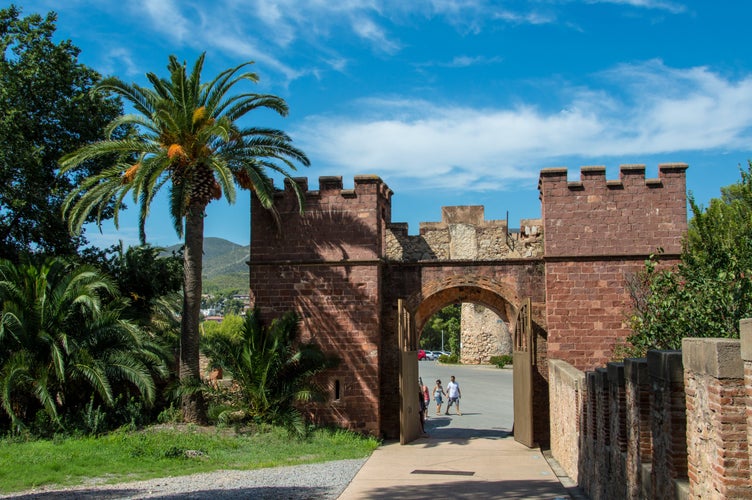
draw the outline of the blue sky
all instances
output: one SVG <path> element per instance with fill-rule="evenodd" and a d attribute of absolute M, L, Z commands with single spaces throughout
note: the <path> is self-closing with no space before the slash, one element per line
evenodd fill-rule
<path fill-rule="evenodd" d="M 752 158 L 752 60 L 748 47 L 752 2 L 657 0 L 310 0 L 215 0 L 211 1 L 123 0 L 21 1 L 24 14 L 58 12 L 57 38 L 70 39 L 83 50 L 79 60 L 104 74 L 144 84 L 146 71 L 164 75 L 169 53 L 191 64 L 200 52 L 207 52 L 205 78 L 250 59 L 261 79 L 252 91 L 277 94 L 287 100 L 291 111 L 285 120 L 261 111 L 253 119 L 255 124 L 283 128 L 310 157 L 313 166 L 300 171 L 316 189 L 319 175 L 342 175 L 345 187 L 352 187 L 355 174 L 378 174 L 394 191 L 392 221 L 409 223 L 410 233 L 417 234 L 419 221 L 439 221 L 442 205 L 485 205 L 486 219 L 504 219 L 507 211 L 513 228 L 521 218 L 540 217 L 537 182 L 541 168 L 568 167 L 570 179 L 578 178 L 581 165 L 605 165 L 608 179 L 617 179 L 619 164 L 645 163 L 648 177 L 656 177 L 658 163 L 688 162 L 687 187 L 702 205 L 720 194 L 720 187 L 739 181 L 739 167 Z M 205 234 L 248 245 L 250 236 L 249 195 L 244 191 L 234 206 L 218 201 L 209 206 Z M 146 232 L 151 243 L 165 246 L 178 242 L 164 205 L 154 205 Z M 101 235 L 90 229 L 87 234 L 97 244 L 136 243 L 136 213 L 122 218 L 119 232 L 107 223 Z"/>

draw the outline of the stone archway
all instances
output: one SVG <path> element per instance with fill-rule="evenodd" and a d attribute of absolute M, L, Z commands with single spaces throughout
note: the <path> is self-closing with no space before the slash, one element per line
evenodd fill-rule
<path fill-rule="evenodd" d="M 446 306 L 456 303 L 471 303 L 483 305 L 493 311 L 501 318 L 510 323 L 512 336 L 517 335 L 514 322 L 524 301 L 519 293 L 505 282 L 485 276 L 471 275 L 466 272 L 452 272 L 439 281 L 429 281 L 404 302 L 415 319 L 416 332 L 420 332 L 431 316 Z M 534 302 L 532 323 L 533 333 L 536 339 L 536 358 L 533 365 L 532 390 L 533 425 L 536 442 L 546 443 L 549 435 L 548 406 L 548 384 L 547 341 L 543 312 L 543 303 Z M 542 293 L 542 286 L 534 292 Z"/>

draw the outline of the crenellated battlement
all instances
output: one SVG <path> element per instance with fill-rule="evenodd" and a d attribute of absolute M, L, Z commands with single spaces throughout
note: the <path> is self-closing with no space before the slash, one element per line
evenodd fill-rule
<path fill-rule="evenodd" d="M 262 208 L 256 198 L 252 198 L 251 222 L 253 229 L 251 236 L 254 261 L 272 261 L 303 258 L 313 261 L 358 260 L 380 259 L 383 254 L 383 234 L 391 216 L 391 197 L 393 193 L 380 177 L 372 175 L 362 175 L 354 177 L 354 188 L 344 189 L 341 176 L 319 176 L 319 190 L 310 189 L 308 178 L 302 177 L 285 180 L 285 187 L 275 193 L 275 205 L 282 231 L 278 231 L 273 215 Z M 297 184 L 303 195 L 306 210 L 301 215 L 293 183 Z"/>
<path fill-rule="evenodd" d="M 541 170 L 539 181 L 539 191 L 543 189 L 544 183 L 559 183 L 566 186 L 570 191 L 580 191 L 589 187 L 604 187 L 610 189 L 638 188 L 642 186 L 650 188 L 656 188 L 663 187 L 665 181 L 673 183 L 677 177 L 683 178 L 688 165 L 684 163 L 668 163 L 659 165 L 659 177 L 655 179 L 645 179 L 646 168 L 645 164 L 624 164 L 619 167 L 619 180 L 606 180 L 606 166 L 584 166 L 580 168 L 580 181 L 568 181 L 568 168 L 549 168 Z"/>
<path fill-rule="evenodd" d="M 580 168 L 580 181 L 569 181 L 567 168 L 551 168 L 542 170 L 539 179 L 539 189 L 546 237 L 545 250 L 546 257 L 610 255 L 650 255 L 660 248 L 667 253 L 678 254 L 681 250 L 681 242 L 686 229 L 686 183 L 685 172 L 688 167 L 685 163 L 660 164 L 658 179 L 645 179 L 645 165 L 639 164 L 620 165 L 619 180 L 607 180 L 605 166 L 587 166 Z"/>
<path fill-rule="evenodd" d="M 285 178 L 284 185 L 284 189 L 276 192 L 274 196 L 278 199 L 289 198 L 295 201 L 295 195 L 292 183 L 296 183 L 306 198 L 319 198 L 323 195 L 330 196 L 335 196 L 339 195 L 343 198 L 352 198 L 356 197 L 360 194 L 373 194 L 374 192 L 389 202 L 393 193 L 391 189 L 387 186 L 379 176 L 373 175 L 358 175 L 354 177 L 354 189 L 344 189 L 342 176 L 322 176 L 318 177 L 319 190 L 311 190 L 309 186 L 309 181 L 307 177 L 297 177 L 291 180 Z"/>

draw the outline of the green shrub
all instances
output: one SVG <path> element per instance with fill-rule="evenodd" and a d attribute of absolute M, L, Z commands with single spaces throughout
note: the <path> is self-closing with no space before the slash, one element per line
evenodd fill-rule
<path fill-rule="evenodd" d="M 201 340 L 201 350 L 209 359 L 212 366 L 222 367 L 225 372 L 232 376 L 236 388 L 224 394 L 219 388 L 215 403 L 223 406 L 212 410 L 212 418 L 216 418 L 218 423 L 231 424 L 239 418 L 255 422 L 282 425 L 298 435 L 306 435 L 306 418 L 297 405 L 326 400 L 326 391 L 316 383 L 315 376 L 325 370 L 337 366 L 339 358 L 324 353 L 318 345 L 312 342 L 299 342 L 299 317 L 293 313 L 288 313 L 266 325 L 260 322 L 258 310 L 250 310 L 237 330 L 219 331 L 205 334 Z"/>
<path fill-rule="evenodd" d="M 454 353 L 450 355 L 440 355 L 438 359 L 439 362 L 447 364 L 459 364 L 459 356 L 455 353 Z"/>
<path fill-rule="evenodd" d="M 495 365 L 499 368 L 504 368 L 504 367 L 513 363 L 513 356 L 508 354 L 504 355 L 490 357 L 490 364 Z"/>
<path fill-rule="evenodd" d="M 158 414 L 157 418 L 157 422 L 164 424 L 165 423 L 177 423 L 182 422 L 182 410 L 172 404 L 170 406 L 164 409 Z"/>

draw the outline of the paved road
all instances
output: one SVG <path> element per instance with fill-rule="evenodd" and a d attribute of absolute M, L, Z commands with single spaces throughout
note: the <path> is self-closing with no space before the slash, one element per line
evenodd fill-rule
<path fill-rule="evenodd" d="M 419 374 L 431 391 L 434 387 L 436 379 L 440 379 L 445 389 L 451 375 L 455 376 L 462 394 L 461 405 L 462 416 L 457 416 L 455 408 L 451 408 L 449 416 L 445 416 L 446 402 L 442 408 L 441 416 L 436 416 L 436 404 L 432 400 L 428 410 L 427 432 L 434 438 L 506 437 L 511 435 L 513 426 L 513 372 L 511 367 L 502 369 L 486 365 L 444 365 L 434 361 L 419 361 Z"/>
<path fill-rule="evenodd" d="M 430 437 L 423 437 L 403 446 L 396 442 L 387 442 L 374 452 L 342 494 L 338 500 L 387 500 L 392 499 L 427 500 L 522 499 L 559 500 L 570 498 L 570 493 L 560 479 L 560 474 L 551 467 L 540 450 L 528 448 L 515 441 L 511 435 L 513 421 L 512 370 L 485 366 L 446 366 L 430 361 L 420 361 L 419 374 L 431 389 L 437 377 L 446 385 L 451 374 L 455 376 L 462 392 L 461 406 L 462 416 L 454 414 L 436 416 L 433 403 L 429 408 L 429 417 L 426 428 Z"/>

